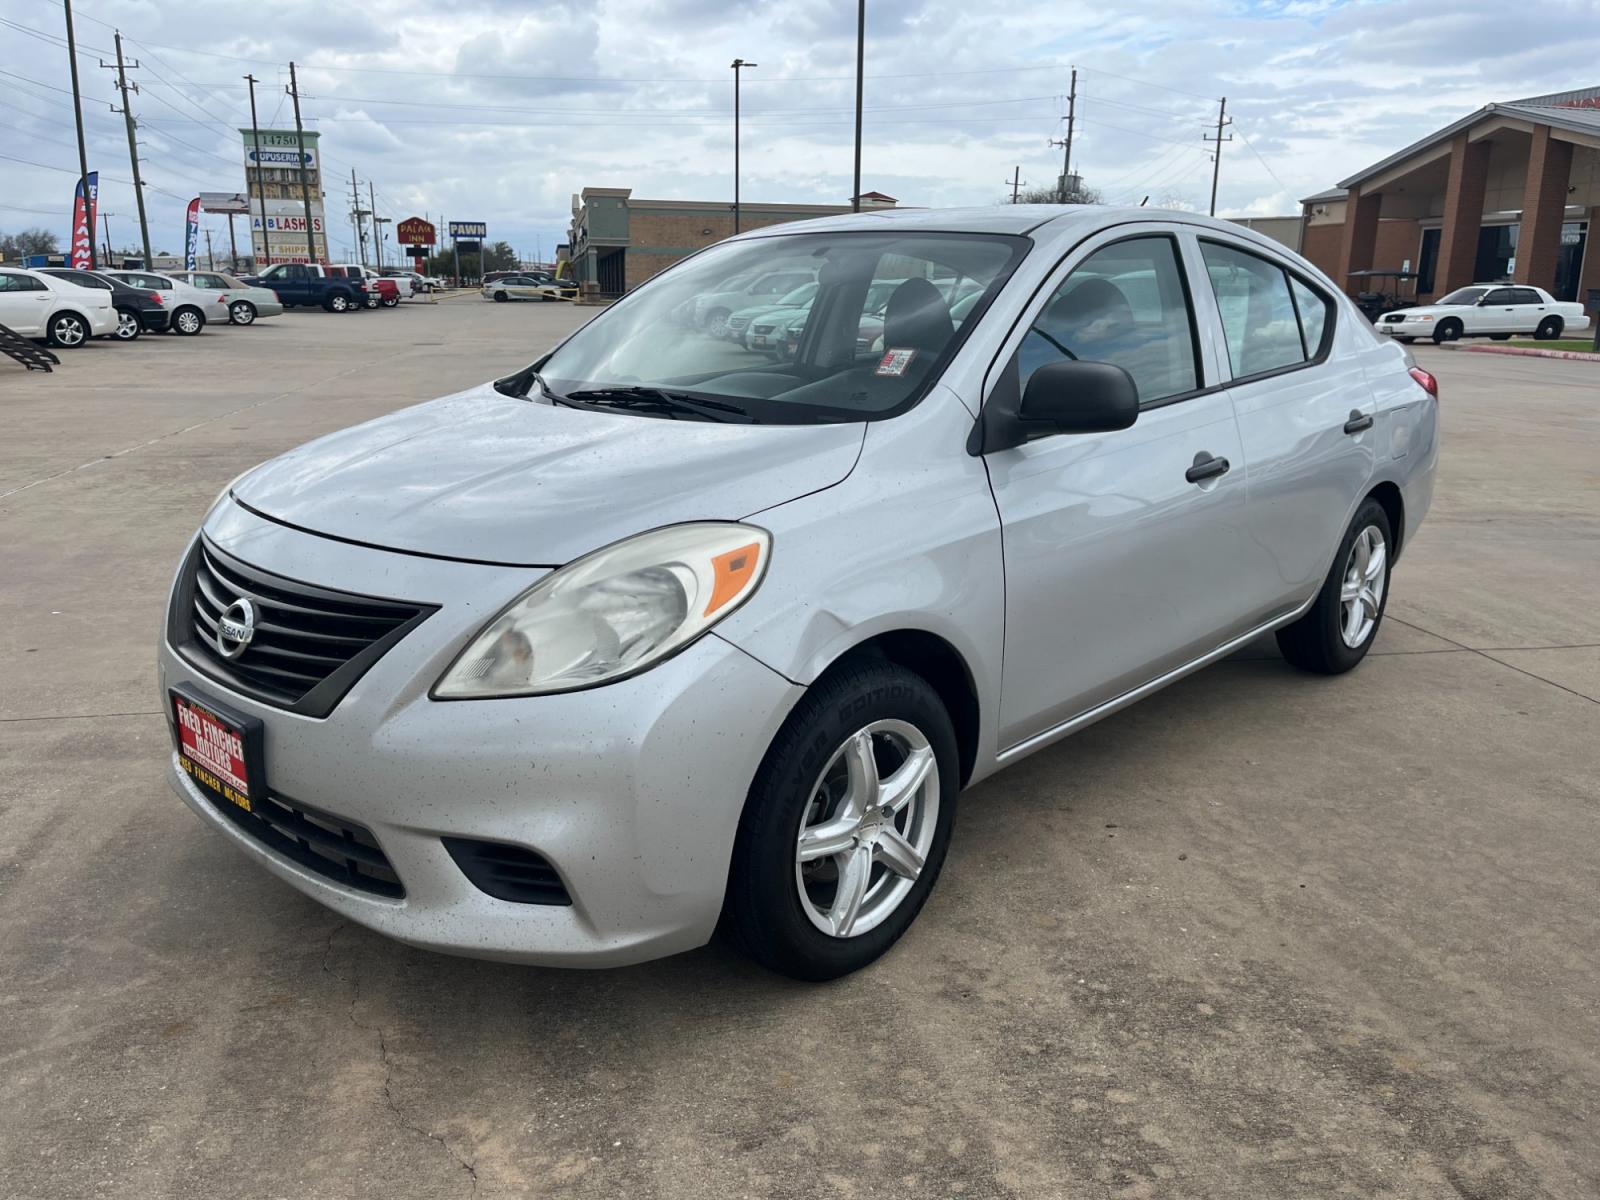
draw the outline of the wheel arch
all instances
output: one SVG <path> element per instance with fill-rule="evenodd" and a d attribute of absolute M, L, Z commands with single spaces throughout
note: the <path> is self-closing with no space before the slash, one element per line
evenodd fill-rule
<path fill-rule="evenodd" d="M 1403 495 L 1398 485 L 1388 480 L 1377 483 L 1367 494 L 1366 499 L 1376 500 L 1384 509 L 1389 521 L 1393 545 L 1392 560 L 1397 562 L 1403 548 L 1405 533 L 1405 509 Z"/>
<path fill-rule="evenodd" d="M 935 690 L 950 716 L 957 738 L 961 783 L 964 787 L 972 776 L 976 764 L 981 728 L 981 709 L 975 680 L 969 665 L 956 647 L 941 636 L 922 629 L 902 628 L 877 633 L 843 651 L 826 668 L 825 674 L 851 659 L 873 658 L 891 662 L 920 676 Z"/>

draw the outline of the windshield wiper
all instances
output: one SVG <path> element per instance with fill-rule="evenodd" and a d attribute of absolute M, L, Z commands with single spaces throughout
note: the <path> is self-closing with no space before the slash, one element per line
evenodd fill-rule
<path fill-rule="evenodd" d="M 606 407 L 645 409 L 668 414 L 687 412 L 711 421 L 752 420 L 748 411 L 731 404 L 702 399 L 658 388 L 638 386 L 627 386 L 579 390 L 567 393 L 564 399 Z"/>

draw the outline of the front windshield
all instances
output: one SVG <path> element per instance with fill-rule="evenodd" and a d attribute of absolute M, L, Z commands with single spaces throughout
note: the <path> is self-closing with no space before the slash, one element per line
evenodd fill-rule
<path fill-rule="evenodd" d="M 972 326 L 965 318 L 997 293 L 1031 243 L 1018 236 L 940 233 L 820 232 L 777 235 L 715 246 L 657 277 L 587 325 L 537 367 L 543 385 L 553 400 L 600 405 L 645 416 L 683 416 L 687 405 L 696 419 L 727 419 L 783 424 L 871 420 L 902 412 L 923 395 Z"/>
<path fill-rule="evenodd" d="M 1456 290 L 1436 301 L 1436 304 L 1444 306 L 1474 306 L 1489 289 L 1483 288 L 1465 287 Z"/>

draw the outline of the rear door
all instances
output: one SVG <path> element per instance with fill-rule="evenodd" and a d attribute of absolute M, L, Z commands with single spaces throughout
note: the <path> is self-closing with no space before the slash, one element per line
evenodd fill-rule
<path fill-rule="evenodd" d="M 1515 287 L 1509 289 L 1512 294 L 1509 310 L 1511 323 L 1506 332 L 1533 334 L 1551 310 L 1537 290 L 1527 287 Z"/>
<path fill-rule="evenodd" d="M 1011 749 L 1214 649 L 1241 628 L 1234 584 L 1248 550 L 1244 458 L 1229 397 L 1214 384 L 1216 365 L 1198 338 L 1189 294 L 1200 284 L 1186 268 L 1173 227 L 1142 222 L 1101 232 L 1073 249 L 1033 298 L 989 374 L 986 403 L 1002 388 L 1022 388 L 1037 367 L 1069 357 L 1114 363 L 1129 371 L 1139 391 L 1142 409 L 1134 426 L 1114 432 L 1046 437 L 984 457 L 1004 532 L 1006 615 L 1000 734 L 1002 748 Z"/>
<path fill-rule="evenodd" d="M 1237 418 L 1247 467 L 1250 538 L 1234 591 L 1255 624 L 1292 610 L 1310 596 L 1325 576 L 1356 501 L 1365 493 L 1374 470 L 1380 435 L 1375 400 L 1355 356 L 1339 352 L 1341 311 L 1324 287 L 1260 246 L 1210 231 L 1191 240 L 1204 274 L 1200 308 L 1209 309 L 1206 327 L 1216 344 Z"/>

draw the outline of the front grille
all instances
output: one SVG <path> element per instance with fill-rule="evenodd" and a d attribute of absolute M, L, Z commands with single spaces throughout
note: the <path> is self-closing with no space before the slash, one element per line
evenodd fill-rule
<path fill-rule="evenodd" d="M 1405 317 L 1403 313 L 1396 312 L 1387 315 L 1382 319 L 1387 322 L 1400 322 L 1404 321 Z"/>
<path fill-rule="evenodd" d="M 774 324 L 761 324 L 752 326 L 752 332 L 763 334 L 768 334 L 775 328 Z"/>
<path fill-rule="evenodd" d="M 749 318 L 745 317 L 734 317 L 729 319 L 728 323 L 728 327 L 735 330 L 742 329 L 749 322 Z"/>
<path fill-rule="evenodd" d="M 181 655 L 198 669 L 231 688 L 267 704 L 312 717 L 323 718 L 382 655 L 437 608 L 314 587 L 260 570 L 224 553 L 201 538 L 181 574 L 169 612 L 168 637 Z M 241 655 L 226 658 L 217 645 L 218 618 L 239 599 L 248 600 L 255 609 L 255 631 Z"/>
<path fill-rule="evenodd" d="M 213 808 L 262 845 L 324 877 L 369 894 L 398 899 L 404 897 L 405 889 L 370 830 L 343 818 L 315 810 L 279 795 L 256 800 L 249 814 L 235 804 L 205 793 Z"/>
<path fill-rule="evenodd" d="M 442 841 L 452 858 L 475 887 L 495 898 L 518 903 L 569 907 L 573 903 L 559 875 L 550 863 L 534 851 L 511 844 L 445 836 Z"/>

